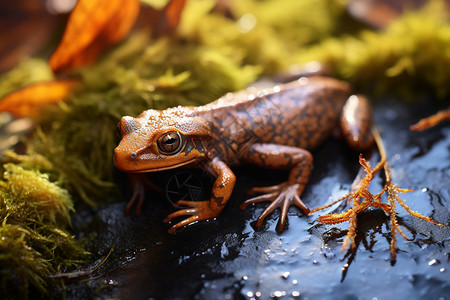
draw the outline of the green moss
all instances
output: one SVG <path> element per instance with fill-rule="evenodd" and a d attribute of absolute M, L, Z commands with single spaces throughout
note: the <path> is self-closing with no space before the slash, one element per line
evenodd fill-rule
<path fill-rule="evenodd" d="M 9 93 L 33 83 L 52 80 L 54 77 L 52 72 L 47 62 L 41 59 L 37 58 L 24 58 L 15 68 L 8 72 L 0 75 L 0 98 Z"/>
<path fill-rule="evenodd" d="M 70 224 L 70 218 L 69 211 L 73 211 L 73 204 L 67 190 L 63 189 L 53 182 L 50 182 L 47 174 L 43 174 L 36 170 L 27 170 L 18 165 L 10 163 L 4 165 L 5 171 L 3 176 L 7 183 L 7 190 L 13 198 L 20 197 L 27 197 L 27 206 L 30 206 L 36 212 L 36 216 L 39 222 L 44 222 L 48 221 L 54 224 Z"/>
<path fill-rule="evenodd" d="M 280 2 L 279 0 L 266 0 L 264 1 L 236 1 L 234 11 L 240 16 L 247 14 L 251 14 L 255 16 L 256 26 L 265 27 L 273 31 L 278 40 L 294 51 L 298 51 L 300 47 L 317 42 L 328 36 L 337 35 L 345 31 L 350 31 L 350 24 L 355 25 L 354 21 L 351 21 L 347 14 L 346 9 L 347 1 L 325 0 L 315 0 L 303 1 L 289 0 Z"/>
<path fill-rule="evenodd" d="M 26 169 L 22 166 L 38 165 L 43 162 L 42 157 L 38 156 L 34 159 L 30 157 L 13 155 L 17 161 L 22 159 L 22 163 L 8 163 L 3 165 L 5 171 L 0 184 L 0 247 L 0 281 L 2 294 L 26 299 L 30 290 L 36 289 L 45 295 L 49 286 L 56 286 L 58 281 L 49 279 L 48 276 L 69 267 L 79 266 L 86 258 L 88 253 L 80 247 L 77 241 L 65 230 L 70 224 L 70 213 L 73 209 L 73 204 L 69 193 L 56 183 L 49 180 L 49 176 L 35 169 Z M 46 161 L 44 165 L 50 166 Z M 31 163 L 34 160 L 36 164 Z"/>
<path fill-rule="evenodd" d="M 261 68 L 261 75 L 272 75 L 284 71 L 291 65 L 297 62 L 293 54 L 298 52 L 303 47 L 319 41 L 327 37 L 359 29 L 362 25 L 349 18 L 345 8 L 346 1 L 320 0 L 299 1 L 295 0 L 272 0 L 258 1 L 254 0 L 240 1 L 233 1 L 230 10 L 236 20 L 232 20 L 217 13 L 209 13 L 216 3 L 212 0 L 189 1 L 178 32 L 184 39 L 209 47 L 215 51 L 240 60 L 243 64 L 255 65 Z"/>
<path fill-rule="evenodd" d="M 374 92 L 378 95 L 385 94 L 396 95 L 403 98 L 414 99 L 421 94 L 434 95 L 441 98 L 448 96 L 450 92 L 448 81 L 450 77 L 450 26 L 442 1 L 432 1 L 422 10 L 408 13 L 396 20 L 384 31 L 379 32 L 366 30 L 355 36 L 348 36 L 344 38 L 332 38 L 326 39 L 299 54 L 298 61 L 304 62 L 315 60 L 322 62 L 333 72 L 334 76 L 347 80 L 357 89 L 364 92 Z"/>

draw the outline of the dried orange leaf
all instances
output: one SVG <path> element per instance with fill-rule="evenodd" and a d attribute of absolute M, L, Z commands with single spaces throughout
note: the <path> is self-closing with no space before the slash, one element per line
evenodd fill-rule
<path fill-rule="evenodd" d="M 181 15 L 186 3 L 186 0 L 170 0 L 164 8 L 159 16 L 156 20 L 154 24 L 152 25 L 153 29 L 153 35 L 156 37 L 167 35 L 171 33 L 178 27 L 181 17 Z"/>
<path fill-rule="evenodd" d="M 54 81 L 33 84 L 8 94 L 0 100 L 0 111 L 7 111 L 18 117 L 35 116 L 39 114 L 44 104 L 49 104 L 56 103 L 67 98 L 68 94 L 72 92 L 79 80 L 56 80 Z"/>
<path fill-rule="evenodd" d="M 178 25 L 180 21 L 182 12 L 186 2 L 186 0 L 171 0 L 168 4 L 165 9 L 165 13 L 167 20 L 168 25 L 171 30 L 175 29 Z"/>
<path fill-rule="evenodd" d="M 79 66 L 89 64 L 94 62 L 100 53 L 111 45 L 121 40 L 129 31 L 133 25 L 139 12 L 140 4 L 140 0 L 79 0 L 72 12 L 69 18 L 63 37 L 57 48 L 50 58 L 50 66 L 54 72 L 67 72 Z"/>
<path fill-rule="evenodd" d="M 409 126 L 412 131 L 421 131 L 432 127 L 446 120 L 450 120 L 450 109 L 446 109 L 448 110 L 443 110 L 433 115 L 428 117 L 421 120 L 417 123 L 413 125 Z"/>

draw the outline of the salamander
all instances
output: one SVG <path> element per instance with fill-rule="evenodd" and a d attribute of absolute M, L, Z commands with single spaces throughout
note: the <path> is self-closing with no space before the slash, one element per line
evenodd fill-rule
<path fill-rule="evenodd" d="M 345 82 L 326 77 L 302 77 L 297 80 L 268 88 L 250 89 L 235 93 L 230 93 L 207 105 L 195 107 L 175 107 L 164 110 L 146 110 L 136 117 L 124 116 L 117 125 L 121 140 L 114 152 L 114 163 L 119 170 L 129 173 L 153 172 L 190 166 L 203 169 L 214 177 L 210 199 L 206 201 L 191 201 L 181 200 L 177 203 L 179 209 L 169 215 L 164 221 L 169 222 L 176 218 L 184 218 L 169 229 L 170 234 L 184 226 L 200 221 L 217 217 L 223 209 L 230 198 L 237 178 L 230 168 L 243 164 L 253 164 L 263 168 L 285 170 L 289 171 L 288 180 L 273 186 L 252 188 L 249 192 L 261 194 L 243 202 L 240 207 L 244 208 L 250 204 L 268 201 L 270 204 L 257 220 L 256 226 L 261 226 L 265 218 L 279 207 L 281 211 L 277 229 L 280 233 L 285 227 L 288 209 L 292 204 L 308 215 L 310 211 L 301 198 L 310 176 L 313 166 L 313 157 L 310 153 L 338 130 L 340 135 L 354 151 L 367 151 L 374 143 L 371 131 L 371 108 L 368 100 L 360 95 L 353 95 L 350 86 Z M 128 211 L 138 200 L 138 211 L 144 199 L 143 186 L 138 180 L 134 187 L 134 194 L 127 207 Z"/>

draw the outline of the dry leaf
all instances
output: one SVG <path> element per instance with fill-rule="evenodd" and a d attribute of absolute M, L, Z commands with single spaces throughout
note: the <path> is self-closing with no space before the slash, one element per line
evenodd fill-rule
<path fill-rule="evenodd" d="M 176 28 L 180 22 L 181 14 L 186 3 L 186 0 L 173 0 L 168 3 L 168 4 L 165 9 L 165 14 L 167 19 L 168 27 L 172 30 Z"/>
<path fill-rule="evenodd" d="M 153 36 L 158 37 L 165 35 L 167 35 L 174 31 L 178 26 L 181 18 L 181 14 L 186 4 L 186 0 L 170 0 L 164 8 L 162 12 L 156 20 L 156 22 L 152 25 L 153 29 Z"/>
<path fill-rule="evenodd" d="M 437 125 L 438 124 L 447 120 L 450 120 L 450 109 L 446 109 L 446 110 L 439 111 L 439 112 L 433 115 L 428 117 L 421 120 L 417 123 L 413 125 L 410 126 L 410 130 L 415 131 L 422 131 Z"/>
<path fill-rule="evenodd" d="M 50 65 L 53 71 L 57 73 L 69 71 L 79 66 L 89 64 L 94 62 L 100 53 L 111 45 L 121 40 L 129 31 L 133 25 L 139 12 L 140 4 L 140 0 L 79 0 L 72 12 L 69 18 L 63 37 L 57 48 L 50 58 Z"/>
<path fill-rule="evenodd" d="M 33 84 L 13 92 L 5 96 L 0 102 L 0 111 L 7 111 L 18 117 L 31 116 L 35 116 L 39 114 L 44 104 L 49 104 L 56 103 L 67 98 L 68 94 L 72 92 L 79 80 L 55 80 L 53 81 Z"/>

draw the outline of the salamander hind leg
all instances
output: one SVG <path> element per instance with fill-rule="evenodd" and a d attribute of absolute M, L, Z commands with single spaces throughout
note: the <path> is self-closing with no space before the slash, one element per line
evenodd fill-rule
<path fill-rule="evenodd" d="M 249 193 L 261 193 L 262 195 L 249 199 L 242 203 L 241 208 L 246 208 L 249 204 L 264 202 L 272 202 L 261 215 L 256 222 L 256 226 L 260 227 L 267 216 L 272 213 L 275 209 L 280 208 L 280 217 L 277 228 L 278 233 L 284 230 L 287 218 L 287 213 L 291 205 L 294 205 L 301 209 L 305 214 L 309 214 L 310 210 L 303 202 L 300 197 L 304 190 L 311 174 L 313 163 L 313 159 L 311 154 L 306 150 L 294 147 L 271 144 L 254 144 L 245 156 L 245 161 L 265 168 L 285 170 L 290 170 L 288 181 L 277 185 L 266 187 L 259 187 L 251 189 Z"/>

